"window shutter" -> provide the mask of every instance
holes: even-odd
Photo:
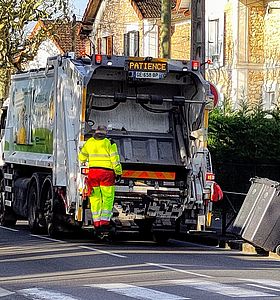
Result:
[[[139,31],[135,31],[134,34],[134,56],[139,56]]]
[[[127,56],[129,55],[129,33],[125,33],[127,34],[124,34],[124,55]]]
[[[107,42],[106,47],[106,54],[110,56],[114,55],[113,54],[113,35],[109,36],[108,35],[106,42]]]
[[[101,38],[98,38],[97,41],[97,53],[100,54],[101,52],[101,41],[102,43]]]

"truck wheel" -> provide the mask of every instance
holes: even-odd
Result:
[[[29,189],[28,198],[28,220],[30,231],[33,233],[38,233],[40,228],[39,225],[39,215],[38,202],[39,192],[37,186],[36,181],[32,181]]]
[[[153,241],[154,241],[159,244],[166,244],[170,236],[168,236],[170,235],[164,232],[153,232]]]
[[[41,202],[44,206],[45,219],[47,230],[47,232],[50,237],[54,237],[57,236],[58,232],[57,224],[56,224],[54,200],[54,194],[51,176],[47,176],[44,181],[43,184],[41,194]]]
[[[2,179],[0,183],[0,225],[3,226],[13,226],[15,225],[17,220],[16,216],[10,207],[5,206],[4,191],[4,179]]]

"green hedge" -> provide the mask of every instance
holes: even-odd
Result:
[[[216,109],[210,113],[209,128],[209,149],[212,155],[214,161],[216,160],[220,162],[228,162],[263,163],[272,163],[276,164],[280,163],[280,110],[275,110],[271,112],[267,112],[257,109],[229,113],[225,114],[222,110]]]
[[[276,110],[269,112],[262,111],[261,109],[256,108],[251,110],[247,109],[236,112],[225,113],[221,110],[217,109],[211,112],[209,122],[209,149],[212,156],[212,160],[217,182],[221,185],[222,189],[228,191],[246,193],[250,186],[250,178],[257,176],[271,178],[269,179],[280,181],[280,111]]]

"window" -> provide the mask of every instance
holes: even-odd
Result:
[[[153,24],[146,22],[144,24],[144,56],[146,57],[150,57],[157,58],[158,56],[158,26],[155,24]]]
[[[274,109],[277,104],[278,90],[278,85],[276,81],[268,80],[264,86],[263,109],[266,110]]]
[[[108,36],[106,39],[106,54],[110,56],[114,55],[113,54],[113,36],[111,35],[112,36]]]
[[[97,53],[109,55],[113,55],[113,37],[112,35],[101,38],[98,38],[97,41]]]
[[[265,110],[269,110],[273,108],[275,105],[275,91],[270,91],[265,93],[265,97],[263,105],[263,107]]]
[[[128,33],[124,34],[124,55],[127,56],[139,56],[139,31],[129,31]]]
[[[219,19],[215,19],[213,20],[209,20],[208,23],[208,57],[214,62],[220,61],[219,60],[220,56],[219,37]]]

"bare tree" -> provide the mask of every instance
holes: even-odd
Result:
[[[68,0],[0,0],[0,101],[3,101],[7,96],[7,92],[9,85],[10,75],[16,70],[22,70],[22,66],[36,55],[38,48],[43,39],[47,36],[49,31],[45,28],[41,28],[35,36],[27,36],[27,25],[35,21],[42,19],[49,19],[64,20],[68,14]]]

